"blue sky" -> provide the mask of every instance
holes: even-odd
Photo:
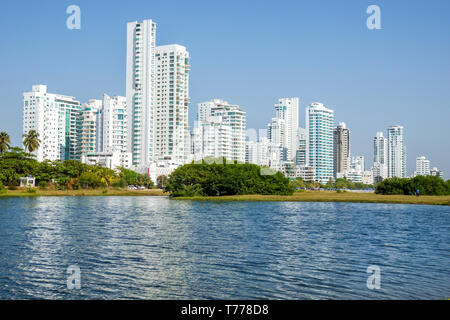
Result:
[[[176,43],[186,46],[191,53],[190,118],[195,118],[197,103],[217,97],[242,106],[247,112],[248,128],[264,128],[274,113],[273,106],[280,97],[301,97],[300,123],[304,126],[306,104],[318,101],[335,110],[336,122],[345,121],[352,132],[352,155],[366,155],[366,167],[370,166],[372,159],[372,139],[377,131],[385,131],[390,124],[405,125],[408,160],[408,175],[414,171],[416,155],[425,155],[450,178],[450,128],[450,1],[353,0],[275,1],[228,0],[154,1],[55,0],[29,1],[2,1],[0,16],[0,111],[0,130],[9,132],[15,145],[20,144],[22,92],[30,90],[33,83],[47,84],[50,92],[72,95],[83,101],[93,98],[101,99],[103,94],[125,95],[126,22],[152,18],[158,23],[157,45]],[[373,3],[381,7],[382,30],[368,30],[366,26],[366,8]],[[82,15],[81,30],[67,30],[66,25],[66,8],[73,4],[80,6]]]

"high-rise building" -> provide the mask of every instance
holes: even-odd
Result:
[[[354,169],[353,170],[362,172],[365,171],[365,157],[363,156],[356,156],[351,158],[350,169]]]
[[[155,70],[156,66],[155,55],[156,24],[151,20],[145,20],[141,22],[131,22],[127,24],[127,61],[126,84],[127,109],[129,130],[128,131],[128,144],[127,148],[128,152],[132,153],[132,164],[141,170],[149,166],[153,159],[154,151],[154,135],[155,131],[154,122],[155,116],[154,112],[155,100],[154,92],[155,88]]]
[[[387,162],[388,150],[388,146],[387,139],[383,136],[383,132],[377,132],[374,138],[374,148],[373,167],[372,172],[373,170],[374,179],[380,179],[378,178],[384,179],[388,177],[388,169]]]
[[[47,85],[33,85],[31,92],[24,92],[23,117],[23,133],[25,134],[34,129],[39,135],[41,141],[41,145],[34,153],[38,161],[48,160],[52,161],[57,160],[79,159],[79,134],[81,127],[81,104],[73,97],[64,95],[47,93]]]
[[[127,101],[126,97],[119,96],[111,97],[105,94],[103,102],[102,125],[103,129],[102,140],[103,138],[102,149],[98,152],[119,152],[123,153],[127,152],[128,123],[127,104],[126,106]]]
[[[307,130],[304,128],[298,128],[298,146],[296,154],[296,160],[295,162],[297,166],[306,166],[307,162],[306,146],[307,140]]]
[[[404,141],[404,128],[401,126],[390,126],[388,129],[388,177],[390,178],[394,177],[405,178],[407,177],[406,164],[406,147]]]
[[[153,158],[156,160],[160,159],[169,160],[177,164],[182,165],[187,162],[189,154],[189,140],[188,117],[189,93],[189,54],[185,47],[176,44],[156,47],[156,53],[155,58],[156,64],[155,97],[155,108],[154,117],[155,121],[154,146]]]
[[[198,104],[198,116],[197,127],[193,131],[201,137],[193,137],[195,154],[193,158],[197,161],[199,157],[224,157],[229,160],[235,160],[244,163],[246,154],[245,149],[246,114],[239,105],[231,105],[227,102],[218,99],[214,99],[208,102]]]
[[[431,174],[430,165],[430,160],[426,159],[426,157],[424,156],[420,156],[416,158],[416,172],[415,170],[414,176],[423,175],[421,176],[426,176]]]
[[[308,131],[307,152],[308,156],[308,166],[313,167],[315,171],[315,180],[322,183],[327,183],[333,176],[334,167],[333,162],[333,137],[334,115],[334,111],[325,107],[322,103],[313,103],[306,108],[306,128]]]
[[[83,104],[81,112],[81,121],[79,135],[78,152],[81,156],[98,152],[98,140],[101,136],[100,131],[102,130],[102,126],[99,126],[98,115],[102,108],[102,100],[90,100],[88,104]]]
[[[266,137],[260,137],[259,141],[247,141],[246,146],[246,163],[256,164],[260,166],[265,166],[270,167],[273,163],[273,159],[274,157],[270,155],[271,148],[271,144],[270,140]],[[276,160],[276,155],[275,158]]]
[[[295,160],[298,143],[299,114],[299,98],[281,98],[275,106],[276,119],[283,120],[284,124],[284,129],[282,133],[283,137],[281,140],[282,147],[287,149],[287,158],[289,162]]]
[[[272,118],[271,122],[268,125],[268,136],[270,143],[274,146],[279,146],[273,149],[280,152],[279,157],[280,161],[288,161],[288,150],[286,141],[287,137],[286,132],[286,122],[284,119],[276,118]]]
[[[333,131],[334,145],[334,177],[336,178],[338,173],[342,173],[350,169],[350,130],[347,128],[345,123],[341,122]]]

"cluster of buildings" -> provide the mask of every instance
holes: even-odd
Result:
[[[112,168],[123,167],[149,174],[154,182],[159,175],[168,175],[178,166],[207,158],[225,158],[232,161],[252,163],[281,171],[292,179],[300,177],[307,181],[326,183],[331,179],[343,178],[367,184],[389,177],[406,177],[406,154],[403,127],[393,126],[388,128],[386,139],[380,131],[374,138],[374,154],[373,165],[370,170],[365,170],[364,156],[351,156],[351,134],[344,122],[335,126],[334,111],[319,103],[313,103],[306,108],[306,128],[299,127],[299,98],[282,98],[275,105],[275,114],[264,130],[246,130],[246,112],[239,106],[216,98],[199,104],[194,128],[190,132],[188,124],[190,56],[185,47],[177,44],[156,46],[156,23],[150,19],[139,22],[132,22],[127,25],[126,97],[104,95],[103,100],[93,99],[84,104],[71,96],[49,93],[46,85],[33,85],[31,91],[23,94],[23,133],[33,130],[38,131],[42,145],[35,152],[38,161],[51,160],[78,160],[91,165],[100,165]],[[438,169],[430,169],[429,161],[420,156],[417,160],[416,174],[428,174],[443,175]]]
[[[351,156],[351,130],[342,122],[335,126],[334,115],[334,110],[326,107],[321,103],[313,103],[306,107],[305,128],[299,127],[299,98],[287,98],[279,100],[275,107],[275,116],[268,125],[267,136],[263,130],[259,130],[260,134],[258,138],[254,139],[255,135],[250,135],[246,144],[246,161],[263,166],[267,166],[283,172],[290,178],[295,178],[299,177],[306,181],[313,181],[325,184],[331,179],[345,178],[356,183],[370,184],[388,178],[395,177],[406,178],[406,148],[404,138],[404,128],[400,126],[390,126],[387,131],[387,135],[385,139],[383,132],[377,132],[373,141],[373,163],[369,170],[366,169],[364,156]],[[417,169],[415,175],[434,175],[443,176],[442,172],[435,168],[430,171],[429,166],[429,161],[420,156],[417,160]],[[428,161],[428,171],[425,166],[426,161]]]

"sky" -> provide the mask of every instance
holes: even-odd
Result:
[[[47,84],[49,92],[70,95],[83,102],[93,99],[102,99],[104,93],[111,95],[125,95],[126,54],[126,22],[153,19],[157,24],[157,45],[177,43],[186,46],[191,56],[190,93],[190,114],[191,124],[196,115],[197,103],[217,98],[239,105],[247,112],[247,128],[263,129],[274,115],[274,105],[280,97],[300,97],[300,125],[305,126],[305,107],[312,102],[321,102],[335,111],[335,122],[345,122],[352,132],[352,155],[365,155],[367,169],[373,162],[373,138],[378,130],[385,133],[389,125],[403,125],[405,129],[409,176],[415,169],[415,157],[424,155],[431,160],[431,165],[443,170],[446,179],[450,179],[450,1],[446,0],[369,0],[264,1],[242,0],[138,1],[74,0],[2,1],[0,13],[0,131],[8,131],[15,146],[21,141],[23,91],[30,91],[33,84]],[[378,5],[381,9],[381,30],[369,30],[366,25],[368,5]],[[81,30],[68,30],[66,8],[77,4],[81,10]]]

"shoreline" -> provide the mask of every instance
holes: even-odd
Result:
[[[207,197],[198,196],[192,197],[171,197],[170,200],[184,201],[236,202],[336,202],[359,203],[409,204],[422,205],[435,205],[450,206],[450,195],[442,196],[419,196],[421,197],[402,195],[380,195],[372,193],[362,193],[346,192],[340,193],[333,191],[309,191],[307,192],[297,192],[292,195],[283,196],[281,195],[239,195],[229,196]],[[9,190],[5,193],[0,193],[0,198],[23,197],[63,197],[74,196],[78,197],[89,196],[101,196],[105,197],[112,196],[164,196],[169,197],[169,193],[164,193],[162,189],[134,190],[109,188],[109,189],[93,189],[71,190],[44,190],[36,189],[36,193],[30,193],[25,189]]]
[[[307,192],[295,193],[289,196],[269,195],[240,195],[230,196],[208,197],[175,197],[170,199],[181,201],[185,200],[194,201],[229,202],[336,202],[359,203],[373,203],[396,204],[434,205],[450,206],[450,195],[442,196],[419,196],[421,197],[402,195],[381,195],[370,193],[355,193],[349,192],[339,193],[331,191],[317,191],[315,192]]]
[[[71,190],[44,190],[36,189],[36,193],[30,193],[25,189],[9,190],[5,193],[0,193],[0,198],[17,197],[56,197],[75,196],[79,197],[86,196],[105,196],[103,197],[112,196],[169,196],[160,189],[134,190],[109,188],[107,189],[93,189]]]

